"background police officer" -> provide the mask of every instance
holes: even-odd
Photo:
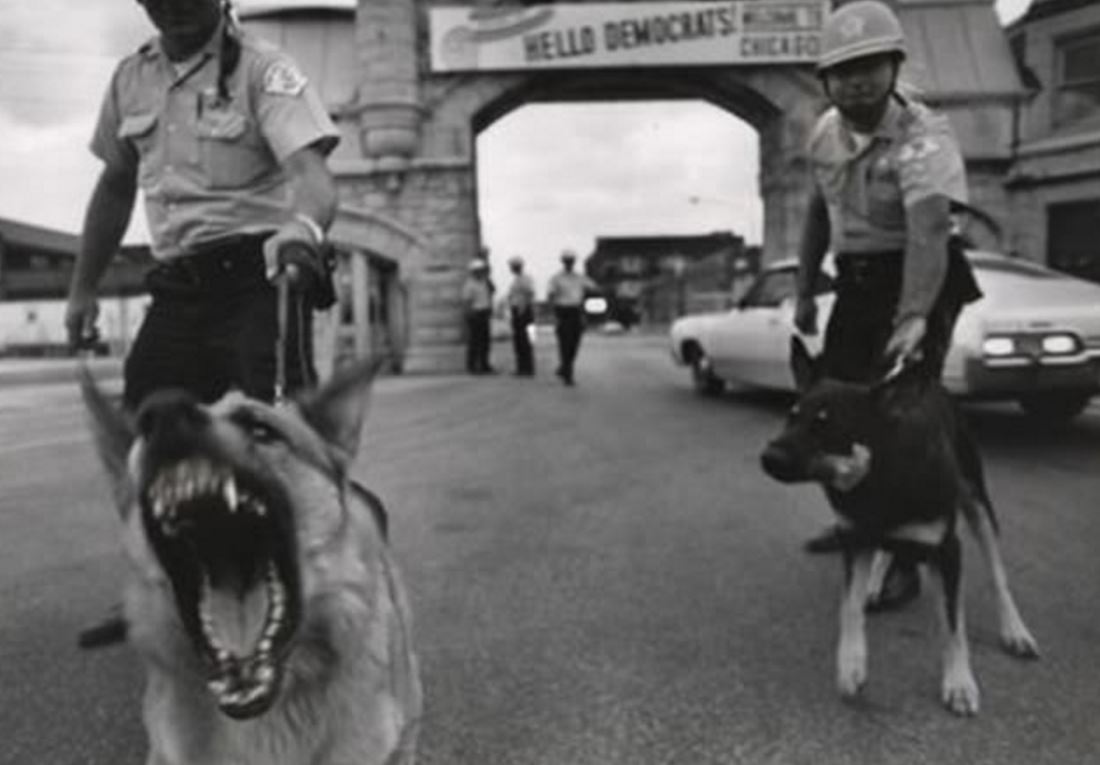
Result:
[[[476,375],[496,373],[490,363],[491,347],[491,326],[494,286],[489,277],[489,267],[486,260],[478,258],[469,263],[467,278],[462,287],[462,292],[467,338],[467,348],[466,363],[468,373]]]
[[[286,258],[294,260],[298,291],[315,302],[328,302],[327,277],[317,257],[336,209],[336,188],[324,160],[339,138],[318,95],[292,60],[271,46],[237,30],[221,0],[138,0],[160,34],[118,65],[103,101],[90,149],[104,163],[86,213],[81,247],[70,288],[65,325],[75,346],[95,330],[97,287],[129,224],[139,185],[143,192],[155,266],[146,277],[152,301],[124,366],[124,403],[132,409],[157,388],[181,388],[208,403],[232,388],[267,401],[275,396],[277,340],[285,344],[287,389],[313,381],[309,312],[297,298],[286,336],[281,338],[277,318],[278,294],[270,279],[279,274]],[[96,645],[124,638],[126,624],[117,616],[82,633],[81,644]]]
[[[138,186],[143,192],[155,266],[146,279],[153,301],[125,363],[125,403],[135,408],[150,391],[165,387],[184,388],[203,401],[215,400],[231,387],[267,401],[274,396],[278,331],[276,277],[286,256],[295,258],[302,290],[320,298],[328,278],[317,258],[336,207],[336,188],[324,160],[339,138],[318,95],[294,62],[271,45],[248,36],[236,27],[221,0],[138,0],[160,34],[118,65],[102,104],[90,149],[104,164],[86,213],[82,243],[71,285],[66,321],[71,340],[77,342],[95,325],[97,286],[129,223]],[[285,338],[287,383],[290,388],[312,381],[308,309],[296,311]]]
[[[567,386],[575,385],[574,366],[584,328],[584,301],[588,291],[597,287],[587,276],[574,271],[576,255],[572,250],[566,250],[561,254],[562,269],[551,278],[548,287],[547,299],[554,311],[556,324],[555,328],[559,351],[560,362],[556,373]]]
[[[832,106],[820,117],[809,144],[814,184],[801,244],[796,326],[809,335],[817,330],[814,289],[823,256],[829,248],[835,253],[837,267],[836,300],[825,333],[823,359],[829,376],[860,383],[880,379],[899,358],[917,361],[929,376],[940,377],[956,317],[963,303],[981,296],[960,250],[949,245],[951,203],[966,203],[967,193],[963,159],[946,119],[897,92],[898,73],[906,54],[904,35],[894,12],[878,0],[857,0],[836,10],[824,24],[818,74]],[[879,607],[894,605],[917,595],[920,583],[914,572],[902,572],[890,578]],[[835,549],[835,536],[828,534],[807,545],[813,551]]]
[[[513,278],[506,296],[510,317],[517,376],[533,376],[535,372],[534,356],[529,331],[534,322],[535,288],[532,278],[524,272],[524,261],[522,257],[516,256],[509,259],[509,265]]]

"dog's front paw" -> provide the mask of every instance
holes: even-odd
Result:
[[[960,716],[974,716],[979,712],[980,694],[976,680],[970,670],[960,670],[949,674],[944,677],[942,692],[942,699],[945,706],[953,713]]]
[[[1003,631],[1001,637],[1001,644],[1004,651],[1010,655],[1022,659],[1038,659],[1040,655],[1037,642],[1025,626],[1021,623]]]
[[[842,697],[849,699],[857,697],[861,692],[867,681],[867,666],[865,654],[855,651],[842,652],[838,658],[837,677],[838,690]]]

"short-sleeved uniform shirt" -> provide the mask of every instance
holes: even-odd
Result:
[[[200,245],[238,234],[253,234],[276,230],[290,215],[290,190],[280,166],[293,152],[315,144],[327,154],[340,138],[316,91],[292,60],[268,43],[235,31],[242,47],[238,67],[227,79],[228,100],[218,97],[218,78],[222,36],[221,28],[201,51],[184,64],[170,61],[156,38],[119,63],[104,99],[91,145],[92,152],[110,166],[136,165],[138,181],[143,192],[154,257],[163,260],[185,255]]]
[[[525,310],[533,307],[536,298],[534,282],[530,276],[521,272],[515,276],[509,287],[507,298],[510,307],[519,310]]]
[[[965,168],[957,142],[946,118],[916,102],[891,100],[883,119],[873,134],[858,135],[847,127],[836,109],[832,107],[821,116],[813,132],[809,148],[814,180],[828,206],[832,252],[861,253],[904,250],[907,236],[906,208],[932,195],[941,194],[960,202],[967,202]]]
[[[585,296],[587,290],[595,287],[594,283],[586,276],[578,272],[567,272],[563,270],[552,277],[548,287],[548,301],[554,307],[579,307],[583,304]]]
[[[487,311],[492,309],[492,289],[487,279],[481,279],[470,277],[464,282],[462,289],[462,298],[468,310],[475,311]]]

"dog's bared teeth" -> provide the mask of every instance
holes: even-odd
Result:
[[[197,483],[197,487],[200,492],[205,493],[214,490],[216,483],[216,476],[212,464],[205,460],[200,460],[196,463],[195,472],[195,478]]]
[[[257,678],[265,685],[269,685],[275,680],[275,670],[271,665],[265,662],[261,665],[257,671]]]
[[[231,513],[235,513],[237,509],[239,500],[239,496],[234,476],[230,473],[225,479],[222,485],[222,495],[226,505]]]
[[[285,612],[285,603],[286,597],[284,588],[278,576],[278,572],[275,564],[272,560],[268,565],[266,574],[269,603],[268,617],[263,633],[263,638],[260,645],[261,651],[268,652],[282,625]]]

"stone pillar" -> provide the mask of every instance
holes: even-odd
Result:
[[[397,187],[418,149],[421,112],[419,96],[417,28],[417,10],[415,0],[359,0],[356,35],[359,73],[359,94],[358,103],[360,146],[363,156],[374,161],[377,169],[387,174],[387,183]]]
[[[771,121],[760,129],[761,162],[760,173],[760,190],[764,205],[764,231],[762,261],[766,264],[797,255],[801,236],[802,222],[807,210],[811,180],[808,158],[804,152],[812,125],[788,113]]]

